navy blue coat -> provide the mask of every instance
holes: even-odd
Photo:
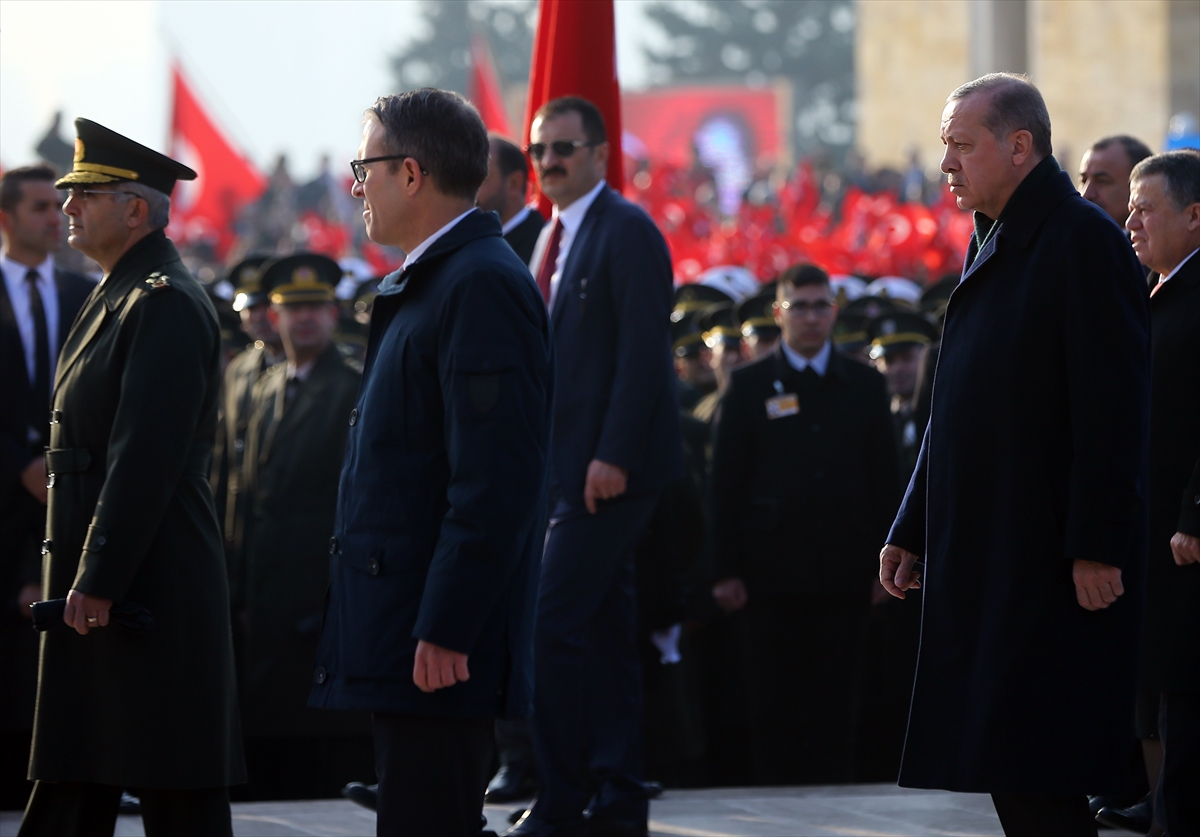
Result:
[[[552,483],[566,503],[582,508],[587,466],[594,458],[628,470],[628,494],[659,490],[683,474],[681,444],[669,332],[673,296],[671,259],[663,236],[646,213],[607,186],[598,193],[573,239],[551,310],[556,366],[556,392],[552,446]]]
[[[1124,787],[1132,747],[1136,659],[1143,602],[1147,536],[1148,444],[1150,383],[1148,307],[1145,278],[1124,235],[1106,214],[1080,197],[1069,179],[1049,157],[1024,179],[1001,215],[999,228],[978,254],[972,242],[964,275],[949,301],[933,391],[931,416],[917,466],[888,541],[925,557],[922,635],[900,785],[970,792],[1109,793]],[[1125,594],[1107,609],[1089,613],[1078,604],[1071,575],[1075,558],[1121,567]]]
[[[545,493],[553,369],[546,310],[528,271],[504,240],[496,216],[476,211],[465,217],[404,272],[387,276],[374,303],[361,390],[350,420],[330,563],[331,580],[310,705],[445,717],[487,717],[529,714],[532,694],[532,638],[536,574],[545,528]],[[470,680],[429,694],[419,691],[411,679],[418,638],[469,655]]]

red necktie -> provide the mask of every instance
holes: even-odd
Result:
[[[551,289],[551,279],[556,267],[559,252],[562,233],[561,219],[556,218],[554,223],[549,241],[536,277],[537,284],[547,305],[549,305]]]

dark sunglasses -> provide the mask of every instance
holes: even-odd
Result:
[[[525,151],[533,161],[538,162],[543,158],[548,147],[553,152],[557,158],[570,158],[578,148],[593,147],[603,143],[601,141],[559,140],[549,143],[533,143],[526,146]]]
[[[423,175],[429,176],[429,173],[412,154],[399,154],[395,155],[388,155],[350,161],[350,163],[355,180],[360,183],[364,183],[366,179],[367,173],[365,166],[371,163],[383,161],[400,160],[411,158],[417,163],[419,169]]]

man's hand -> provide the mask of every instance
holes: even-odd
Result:
[[[584,500],[586,508],[590,513],[595,514],[597,510],[596,501],[612,499],[626,492],[628,471],[617,466],[609,464],[594,458],[589,464],[584,491]]]
[[[1200,538],[1195,537],[1178,531],[1171,539],[1171,546],[1175,563],[1180,566],[1195,563],[1200,563]]]
[[[880,554],[880,582],[886,591],[896,598],[904,599],[906,590],[920,588],[920,573],[912,569],[919,560],[917,555],[892,544],[886,544]]]
[[[469,680],[468,655],[438,646],[419,639],[415,656],[413,676],[414,684],[422,691],[428,693]]]
[[[1076,590],[1078,604],[1087,610],[1094,611],[1106,608],[1114,602],[1124,593],[1120,569],[1111,565],[1085,560],[1074,560],[1073,565],[1073,578]]]
[[[21,616],[28,620],[32,619],[31,605],[36,602],[41,600],[41,584],[27,584],[21,587],[18,597],[18,609]]]
[[[46,470],[44,458],[36,457],[25,467],[21,474],[21,483],[28,492],[43,505],[47,505],[48,497],[47,481],[48,477]]]
[[[726,613],[731,613],[744,608],[748,600],[748,594],[741,578],[727,578],[719,581],[713,587],[712,594],[719,607]]]
[[[91,629],[107,626],[109,622],[109,612],[113,601],[88,595],[73,589],[68,592],[64,614],[64,622],[82,635],[86,635]]]

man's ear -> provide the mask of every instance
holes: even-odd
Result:
[[[1187,208],[1186,213],[1188,224],[1187,228],[1189,232],[1200,230],[1200,201],[1192,204]]]
[[[1010,134],[1009,140],[1012,151],[1012,159],[1014,166],[1019,167],[1025,163],[1032,153],[1033,147],[1032,135],[1027,129],[1021,129]]]
[[[140,196],[136,196],[127,203],[127,209],[125,221],[128,228],[132,230],[140,226],[148,220],[149,216],[149,205],[148,201]]]

